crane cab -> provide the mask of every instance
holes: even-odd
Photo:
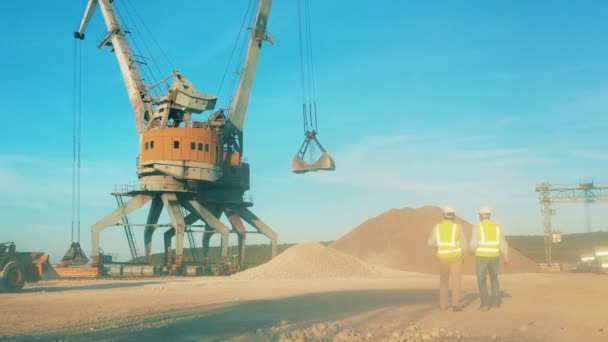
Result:
[[[161,128],[149,131],[144,131],[141,135],[141,139],[138,172],[140,177],[153,174],[164,174],[179,179],[193,181],[217,181],[222,175],[223,154],[220,137],[212,131],[202,122],[192,127],[168,128]]]

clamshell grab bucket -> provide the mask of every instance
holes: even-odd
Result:
[[[297,173],[305,173],[311,171],[317,171],[321,170],[328,171],[335,171],[335,163],[333,159],[325,150],[316,137],[316,131],[308,131],[305,135],[305,139],[298,152],[294,157],[291,164],[292,172]],[[310,163],[303,159],[308,149],[309,149],[311,143],[321,152],[321,156],[315,161]]]

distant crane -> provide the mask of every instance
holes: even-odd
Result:
[[[544,230],[544,242],[546,263],[549,267],[552,263],[552,245],[560,240],[559,233],[552,228],[551,216],[555,215],[556,212],[553,204],[578,203],[585,203],[586,226],[587,232],[591,232],[591,225],[590,204],[597,202],[608,202],[608,185],[596,185],[592,182],[583,182],[576,186],[561,186],[553,185],[548,182],[538,183],[535,190],[539,195],[539,201]]]

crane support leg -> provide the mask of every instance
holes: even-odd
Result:
[[[234,229],[238,237],[238,263],[239,267],[243,266],[245,259],[246,234],[246,229],[240,216],[238,212],[232,209],[228,208],[225,211],[226,216]]]
[[[198,252],[194,238],[194,237],[191,230],[186,229],[186,234],[188,234],[188,237],[191,250],[191,254],[193,261],[198,261],[198,257],[197,256]],[[193,224],[200,219],[196,214],[189,210],[190,212],[184,219],[186,226],[187,227]]]
[[[172,243],[172,239],[176,234],[176,232],[174,228],[169,228],[164,234],[164,247],[165,259],[165,263],[169,268],[172,264],[172,252],[171,247]]]
[[[158,221],[163,209],[163,204],[162,199],[157,195],[152,201],[148,215],[146,223],[148,225],[154,224],[158,223]],[[152,263],[151,257],[152,239],[155,228],[150,226],[146,226],[144,233],[145,252],[147,265]]]
[[[210,240],[214,233],[206,231],[203,233],[202,242],[202,251],[203,259],[206,263],[208,260],[208,253],[210,245]]]
[[[171,224],[175,230],[176,242],[176,249],[175,264],[177,267],[181,266],[183,259],[183,245],[185,228],[185,224],[183,215],[176,194],[172,193],[166,193],[162,195],[162,200],[168,212],[170,218]]]
[[[222,240],[221,257],[221,262],[224,263],[227,261],[228,248],[229,244],[229,237],[230,229],[219,220],[217,216],[197,201],[193,199],[188,201],[188,205],[194,212],[198,214],[202,221],[204,221],[206,225],[220,234]],[[209,233],[204,233],[203,238],[203,253],[205,258],[208,250],[210,236]]]
[[[270,239],[271,243],[271,257],[274,258],[277,253],[277,247],[278,235],[272,229],[253,213],[247,208],[243,208],[239,210],[240,216],[242,218],[248,223],[255,228],[261,233]]]
[[[141,207],[153,199],[153,197],[148,195],[136,195],[122,206],[116,209],[96,223],[92,227],[92,263],[95,267],[99,265],[100,239],[100,235],[101,231],[115,224],[123,217],[128,215],[132,212]]]
[[[220,244],[221,258],[221,263],[224,264],[226,263],[228,258],[229,240],[231,229],[219,221],[223,213],[223,209],[219,207],[215,207],[209,210],[214,216],[219,223],[223,226],[222,230],[226,232],[225,234],[220,234],[221,238]]]

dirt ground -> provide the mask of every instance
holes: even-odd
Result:
[[[478,301],[474,277],[466,276],[464,282],[466,307],[463,312],[438,311],[437,276],[409,274],[398,278],[362,279],[270,280],[244,280],[229,278],[158,278],[143,280],[63,281],[40,283],[17,294],[0,294],[0,340],[17,341],[243,341],[485,341],[608,341],[608,328],[605,301],[608,296],[608,276],[585,274],[533,274],[503,275],[501,279],[505,296],[502,307],[488,312],[477,311]]]

